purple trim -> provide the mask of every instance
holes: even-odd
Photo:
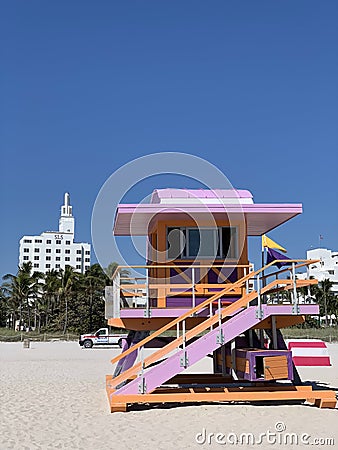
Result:
[[[124,372],[134,365],[136,359],[138,354],[138,350],[137,349],[131,353],[120,360],[118,362],[115,369],[114,373],[114,377]],[[127,339],[123,339],[123,343],[121,353],[122,353],[135,344],[131,343],[130,346]]]
[[[147,370],[144,375],[147,388],[147,392],[150,392],[175,375],[185,370],[180,364],[180,359],[183,354],[183,350],[180,350],[161,363]],[[218,329],[214,329],[207,334],[198,339],[186,347],[187,354],[190,366],[197,362],[206,355],[213,352],[219,345],[217,342]],[[244,310],[240,313],[226,322],[226,328],[224,324],[222,326],[226,341],[229,341],[249,327],[250,328],[260,320],[256,318],[254,306]],[[138,394],[138,386],[140,379],[136,378],[123,387],[114,392],[112,395],[134,394]]]
[[[236,351],[236,356],[243,357],[249,360],[249,374],[245,373],[242,375],[246,379],[252,381],[264,381],[264,377],[257,377],[255,369],[256,363],[256,357],[263,356],[263,357],[276,356],[287,356],[288,374],[288,379],[292,381],[293,377],[292,360],[291,352],[283,350],[248,350],[248,351],[240,349]]]
[[[173,317],[178,317],[185,313],[189,311],[190,308],[184,307],[180,308],[176,307],[177,308],[151,308],[151,318],[166,317],[170,318]],[[126,308],[121,310],[120,318],[144,318],[144,308]],[[268,312],[267,315],[274,314],[269,311],[270,308],[273,308],[277,311],[276,314],[283,315],[292,315],[292,305],[264,305]],[[300,310],[299,315],[319,315],[319,306],[315,304],[307,305],[299,305]],[[209,312],[209,306],[208,306],[196,315],[203,317],[208,316]]]
[[[159,318],[163,317],[168,318],[174,318],[179,317],[183,314],[187,312],[192,308],[183,307],[181,308],[151,308],[151,318]],[[144,320],[145,314],[143,308],[128,308],[124,309],[121,309],[120,314],[120,318],[143,318]],[[205,308],[196,315],[203,317],[207,317],[209,313],[209,308]]]
[[[168,308],[183,307],[192,307],[192,298],[191,296],[187,297],[181,297],[169,296],[171,297],[167,297],[167,303],[166,303]],[[224,297],[220,300],[233,303],[239,299],[239,297]],[[205,301],[208,297],[196,297],[195,300],[195,304],[198,305]]]
[[[302,204],[228,204],[207,204],[203,205],[189,204],[172,204],[168,205],[162,204],[119,204],[117,212],[119,214],[134,214],[138,215],[145,214],[161,214],[194,213],[210,213],[214,214],[227,212],[240,213],[252,213],[256,212],[261,213],[302,213]]]
[[[220,273],[224,276],[232,283],[238,280],[237,272],[237,268],[229,268],[223,267],[225,268],[221,268]],[[211,268],[208,272],[208,283],[213,284],[220,284],[220,277]],[[222,280],[222,284],[224,285],[224,283]]]
[[[192,216],[197,220],[201,220],[208,218],[212,215],[216,219],[224,219],[226,214],[239,214],[239,219],[245,216],[248,230],[247,235],[261,235],[274,228],[302,212],[302,204],[230,204],[226,205],[220,204],[207,204],[203,205],[197,204],[172,204],[168,205],[162,204],[120,204],[117,209],[114,224],[114,234],[122,236],[137,235],[147,235],[149,225],[152,220],[158,220],[160,215],[162,220],[172,220],[174,217],[178,224],[183,220]]]

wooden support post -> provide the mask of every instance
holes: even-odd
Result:
[[[259,334],[260,344],[261,348],[264,348],[264,331],[263,329],[259,329]]]
[[[110,408],[111,412],[111,413],[118,412],[126,412],[127,410],[127,404],[123,403],[112,403]]]
[[[222,375],[225,376],[227,375],[226,368],[226,352],[225,345],[222,345],[221,350],[222,371]]]
[[[272,337],[272,341],[273,349],[278,349],[277,339],[276,324],[276,316],[271,316],[271,321]]]
[[[233,379],[238,380],[238,377],[236,371],[236,351],[235,340],[233,340],[230,342],[231,354],[231,374],[233,378]]]
[[[252,348],[253,346],[253,330],[251,329],[248,331],[249,335],[249,347]]]

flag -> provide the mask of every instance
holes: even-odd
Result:
[[[288,251],[283,247],[281,246],[277,243],[265,235],[263,235],[262,238],[262,250],[264,247],[271,248],[281,250],[281,251],[286,253]]]
[[[267,259],[266,264],[268,264],[276,260],[282,260],[286,262],[277,262],[273,265],[275,265],[279,268],[290,264],[290,258],[289,258],[285,255],[277,251],[272,249],[273,248],[268,248],[267,251]]]

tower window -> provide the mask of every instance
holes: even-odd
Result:
[[[24,256],[23,259],[24,260],[29,260],[29,257],[28,256]]]
[[[35,268],[39,268],[39,264],[37,263],[36,263],[32,266]]]
[[[39,256],[34,256],[34,260],[39,260]]]
[[[46,240],[47,245],[48,244],[51,244],[51,240]]]
[[[81,254],[83,252],[81,250],[77,250],[76,252],[77,254]]]
[[[167,253],[169,259],[199,258],[204,259],[213,258],[228,259],[237,259],[237,231],[235,227],[226,227],[204,228],[191,227],[171,228],[167,228]]]
[[[60,245],[61,244],[61,240],[56,240],[56,244]]]
[[[28,239],[24,239],[24,241],[22,242],[27,243],[32,243],[32,240]]]
[[[35,248],[34,251],[35,253],[39,253],[40,249],[39,248]]]
[[[66,245],[70,245],[71,242],[68,240],[66,241],[65,242]]]
[[[42,240],[40,239],[35,239],[35,243],[42,243]]]
[[[65,257],[65,261],[70,261],[70,257]]]
[[[25,253],[29,252],[29,248],[25,248],[23,249]]]
[[[66,249],[65,252],[66,254],[70,254],[70,250],[68,249]]]
[[[60,257],[56,257],[55,259],[56,261],[60,261],[62,259]]]
[[[46,249],[46,253],[51,253],[51,249]]]
[[[56,253],[61,253],[61,249],[56,249]]]

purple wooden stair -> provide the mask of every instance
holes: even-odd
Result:
[[[162,362],[155,366],[150,368],[136,378],[114,392],[112,395],[123,395],[151,393],[155,389],[174,376],[184,371],[186,367],[192,365],[221,346],[247,330],[258,324],[261,319],[257,315],[257,306],[251,306],[239,312],[220,326],[222,327],[216,327],[190,344],[186,346],[185,350],[181,349],[177,351]],[[279,315],[292,314],[292,305],[262,305],[262,310],[264,318],[273,315]],[[315,308],[310,307],[318,305],[301,305],[307,310],[303,313],[315,313]],[[187,360],[187,365],[181,363]]]

